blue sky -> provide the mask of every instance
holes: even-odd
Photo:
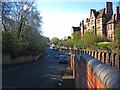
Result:
[[[61,12],[70,13],[89,13],[89,11],[91,8],[99,10],[100,9],[105,7],[105,2],[39,2],[38,5],[40,9],[41,7],[41,10],[45,10],[41,12],[46,12],[50,13],[54,11],[51,11],[55,8],[57,8],[61,10]],[[118,5],[118,2],[113,2],[113,6],[114,6]]]
[[[90,17],[89,15],[90,13],[90,9],[94,9],[98,10],[104,8],[105,8],[105,2],[38,2],[37,5],[38,9],[39,9],[41,14],[43,18],[43,35],[44,35],[51,38],[53,37],[57,37],[61,39],[62,38],[66,36],[70,36],[71,34],[71,30],[72,26],[79,26],[80,21],[82,20]],[[115,11],[115,8],[118,4],[118,2],[113,2],[113,11]]]

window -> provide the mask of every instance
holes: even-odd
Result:
[[[112,31],[112,25],[111,23],[110,28]]]
[[[113,34],[111,34],[111,39],[113,39]]]
[[[94,20],[92,20],[91,24],[94,24]]]
[[[102,28],[98,27],[98,31],[101,31],[101,29]]]
[[[107,30],[109,30],[109,25],[107,25]]]
[[[108,36],[109,40],[111,36],[110,37],[110,33]]]
[[[112,24],[110,24],[107,26],[107,30],[112,30]]]
[[[98,24],[100,24],[100,19],[98,19]]]
[[[92,31],[94,31],[94,25],[92,28]]]

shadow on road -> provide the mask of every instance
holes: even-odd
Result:
[[[69,65],[68,64],[65,68],[65,70],[64,70],[61,82],[59,82],[60,88],[75,88],[75,85],[73,76],[73,72]]]

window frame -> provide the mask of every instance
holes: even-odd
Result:
[[[101,31],[101,27],[100,27],[97,28],[99,33]]]

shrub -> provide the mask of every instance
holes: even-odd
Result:
[[[3,31],[2,34],[3,34],[2,37],[3,41],[2,39],[2,50],[3,54],[5,54],[10,55],[12,59],[13,59],[20,56],[26,56],[33,55],[37,55],[44,51],[44,47],[46,46],[47,39],[45,37],[41,36],[42,35],[38,32],[35,33],[35,32],[28,29],[27,29],[23,31],[19,37],[18,36],[16,32],[10,31]]]
[[[97,49],[109,50],[109,48],[110,50],[109,45],[111,42],[99,42],[101,43],[97,43],[95,46],[96,50]]]

